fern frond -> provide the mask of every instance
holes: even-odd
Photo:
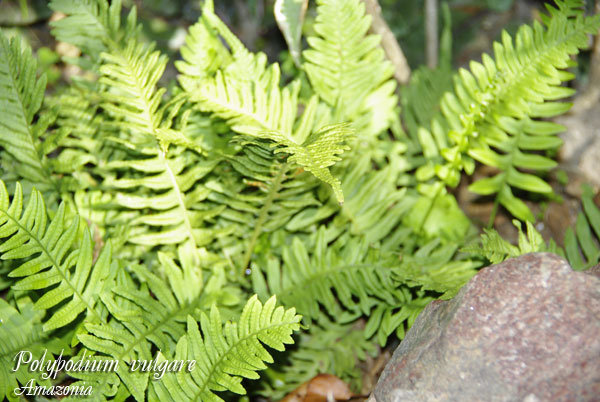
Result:
[[[572,228],[568,228],[565,234],[564,245],[565,255],[574,270],[583,270],[597,265],[600,261],[600,209],[594,201],[594,194],[590,186],[584,185],[581,199],[583,211],[578,214],[574,232]]]
[[[500,235],[495,229],[485,229],[480,239],[480,244],[476,243],[464,247],[461,251],[474,255],[478,255],[486,258],[492,264],[497,264],[509,258],[513,258],[531,252],[540,252],[547,251],[546,245],[541,235],[530,222],[526,222],[527,234],[523,234],[521,223],[517,220],[513,220],[513,224],[518,229],[519,235],[519,243],[516,247],[500,236]]]
[[[111,265],[111,247],[109,242],[103,249],[95,263],[92,262],[94,247],[88,228],[83,228],[83,236],[80,247],[75,247],[77,236],[80,230],[79,216],[74,218],[71,224],[67,226],[64,203],[60,206],[52,220],[48,223],[44,201],[39,191],[33,190],[26,208],[23,211],[23,198],[21,186],[17,184],[11,203],[5,185],[0,180],[0,238],[4,239],[0,249],[2,259],[20,259],[33,257],[10,272],[9,277],[24,277],[13,285],[13,290],[27,290],[46,289],[45,293],[34,303],[35,308],[47,310],[65,301],[43,325],[45,331],[62,327],[72,322],[81,313],[86,311],[91,320],[99,320],[102,314],[97,305],[98,297],[110,284],[114,269]]]
[[[196,366],[191,372],[167,373],[163,379],[152,383],[150,398],[169,401],[190,400],[213,401],[223,401],[215,392],[229,390],[238,394],[246,394],[245,390],[241,384],[242,378],[255,379],[259,378],[256,371],[266,369],[265,363],[273,363],[273,358],[262,344],[279,351],[283,351],[286,344],[294,343],[291,337],[292,332],[299,330],[301,317],[295,313],[295,309],[284,310],[282,306],[276,307],[275,297],[270,298],[264,305],[254,295],[247,303],[237,323],[227,322],[223,328],[219,310],[213,305],[209,316],[203,313],[200,321],[202,334],[198,327],[198,323],[189,315],[187,321],[188,329],[186,335],[179,340],[175,359],[181,360],[196,359]]]
[[[115,116],[124,128],[155,137],[159,143],[163,152],[167,151],[169,144],[181,145],[197,150],[195,144],[181,133],[171,128],[172,121],[164,116],[165,110],[159,106],[166,89],[162,88],[157,90],[156,85],[163,73],[167,62],[166,57],[157,51],[153,51],[153,45],[147,46],[130,39],[126,46],[110,53],[102,53],[103,65],[99,68],[102,75],[100,82],[108,85],[110,89],[105,94],[107,102],[102,106]]]
[[[40,119],[37,123],[33,123],[43,101],[46,84],[45,74],[37,79],[37,61],[32,57],[31,50],[28,46],[22,44],[20,38],[7,39],[2,31],[0,31],[0,86],[2,90],[0,94],[0,146],[15,162],[15,170],[23,177],[35,183],[48,183],[52,181],[41,150],[42,144],[40,138],[44,133],[49,122]]]
[[[48,6],[55,12],[64,13],[67,17],[50,23],[53,35],[58,41],[66,42],[78,47],[84,53],[91,57],[94,62],[98,62],[102,52],[109,50],[114,43],[124,42],[136,36],[139,31],[135,7],[131,10],[124,25],[121,22],[122,0],[108,2],[104,0],[52,0]]]
[[[344,144],[352,132],[347,125],[336,125],[323,127],[309,134],[312,129],[314,108],[307,109],[301,119],[297,131],[293,131],[296,115],[299,86],[297,82],[283,89],[279,88],[280,74],[277,64],[272,64],[258,81],[235,79],[218,71],[214,79],[206,81],[192,96],[192,100],[198,103],[201,109],[227,120],[233,130],[241,134],[263,139],[268,139],[281,146],[277,151],[290,154],[289,160],[296,163],[332,187],[339,202],[344,202],[340,181],[332,176],[329,169],[339,158],[335,156],[350,148]]]
[[[48,360],[52,358],[52,353],[59,353],[50,345],[48,334],[43,332],[41,321],[43,313],[35,311],[31,302],[23,303],[18,311],[5,300],[0,297],[0,337],[1,341],[0,346],[0,400],[6,398],[10,401],[16,401],[20,398],[14,394],[14,389],[18,388],[18,382],[25,384],[32,379],[38,384],[51,385],[49,379],[43,379],[40,372],[28,369],[28,365],[21,365],[15,373],[14,369],[18,360],[14,359],[19,353],[23,353],[23,359],[27,359],[30,352],[32,360],[41,359],[45,352],[51,355],[44,357]]]
[[[309,46],[302,54],[305,61],[303,66],[315,92],[335,110],[336,121],[354,121],[357,131],[362,138],[369,138],[388,128],[395,118],[397,100],[394,94],[396,84],[391,78],[393,74],[393,68],[390,62],[385,60],[383,50],[379,47],[380,37],[367,34],[371,21],[371,17],[365,14],[365,4],[357,0],[319,0],[317,4],[317,16],[314,27],[316,35],[306,38]]]
[[[318,101],[316,97],[309,101],[301,118],[296,119],[300,86],[297,80],[282,89],[280,86],[280,71],[277,63],[266,67],[266,57],[263,53],[255,55],[249,52],[212,11],[210,6],[205,5],[202,19],[214,29],[213,35],[219,34],[230,45],[233,62],[216,71],[212,78],[212,67],[203,66],[211,71],[206,71],[207,78],[194,85],[188,85],[184,75],[182,84],[186,85],[191,101],[198,103],[200,109],[228,121],[233,131],[244,135],[273,141],[275,145],[281,146],[278,152],[282,151],[290,154],[290,159],[332,187],[338,202],[344,202],[340,182],[332,176],[329,167],[338,160],[337,156],[349,148],[344,144],[352,131],[345,125],[331,126],[326,128],[315,124]],[[205,28],[203,35],[208,36],[210,32]],[[203,68],[196,63],[195,68]]]
[[[325,227],[320,227],[313,242],[310,246],[311,252],[307,251],[307,246],[296,236],[291,244],[282,250],[282,262],[273,256],[267,257],[260,263],[255,264],[252,270],[252,277],[255,291],[262,297],[273,293],[286,305],[296,307],[309,323],[320,314],[321,305],[333,317],[339,317],[344,311],[355,314],[368,314],[372,307],[380,303],[394,304],[397,300],[396,283],[392,281],[393,269],[393,261],[380,255],[374,249],[370,249],[366,242],[355,238],[342,238],[328,247]]]
[[[484,195],[496,194],[496,200],[519,219],[533,221],[533,216],[528,207],[518,198],[513,195],[512,187],[536,193],[549,194],[552,190],[545,181],[529,173],[524,173],[518,169],[545,171],[557,164],[547,157],[531,152],[555,149],[562,141],[555,135],[563,129],[557,124],[535,119],[554,116],[565,112],[571,104],[553,101],[569,96],[573,93],[571,89],[561,86],[562,82],[574,77],[563,70],[573,65],[570,57],[588,44],[587,34],[596,32],[600,24],[600,16],[584,17],[578,8],[582,3],[578,1],[558,1],[559,8],[551,10],[551,18],[546,19],[546,28],[537,22],[530,26],[522,26],[518,31],[514,41],[507,32],[502,33],[502,43],[494,43],[495,60],[486,54],[482,57],[483,63],[471,62],[469,71],[461,69],[455,78],[454,93],[446,93],[441,102],[441,109],[448,126],[448,136],[452,145],[439,151],[449,164],[436,167],[436,174],[447,183],[454,186],[458,183],[459,171],[463,169],[470,174],[474,167],[474,160],[499,169],[500,173],[491,178],[486,178],[472,184],[469,190]]]

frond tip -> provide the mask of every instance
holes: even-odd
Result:
[[[178,341],[176,359],[193,359],[197,362],[195,367],[183,376],[172,373],[164,376],[163,381],[154,382],[154,391],[160,400],[183,400],[224,401],[212,392],[228,390],[238,394],[246,394],[245,390],[241,384],[243,378],[255,379],[259,378],[257,371],[266,368],[265,362],[272,363],[273,359],[262,344],[266,345],[279,351],[283,351],[286,344],[294,343],[290,334],[300,329],[301,316],[297,315],[294,308],[286,310],[282,307],[276,307],[276,300],[273,295],[263,306],[255,294],[247,303],[237,323],[227,322],[223,328],[219,310],[213,305],[209,316],[202,314],[201,323],[202,335],[197,323],[192,317],[188,316],[188,333]]]

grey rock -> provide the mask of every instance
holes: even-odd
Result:
[[[482,270],[463,287],[453,300],[431,302],[418,317],[386,367],[369,402],[432,401],[600,401],[600,265],[586,272],[574,272],[564,259],[549,253],[535,253],[525,255]]]

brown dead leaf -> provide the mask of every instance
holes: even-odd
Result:
[[[286,396],[281,402],[320,402],[343,401],[348,401],[353,395],[347,384],[337,377],[330,374],[319,374],[309,381],[304,383]]]

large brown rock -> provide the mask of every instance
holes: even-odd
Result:
[[[537,253],[522,256],[481,270],[451,301],[432,301],[419,316],[386,367],[370,399],[371,402],[428,401],[600,401],[600,266],[586,272],[574,272],[563,258],[549,253]]]

